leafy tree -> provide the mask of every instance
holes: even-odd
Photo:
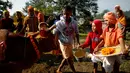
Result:
[[[0,0],[0,18],[2,18],[3,12],[5,10],[7,10],[7,8],[12,9],[12,6],[13,4],[7,0],[7,1]]]
[[[45,15],[47,15],[51,14],[55,12],[55,13],[59,13],[60,15],[60,12],[65,5],[70,5],[73,9],[73,15],[78,18],[84,18],[85,22],[80,26],[84,26],[83,27],[85,30],[87,26],[89,22],[88,23],[88,18],[92,16],[93,15],[95,16],[97,12],[98,8],[98,6],[96,2],[98,1],[96,0],[30,0],[30,1],[26,3],[26,7],[23,9],[26,13],[27,11],[27,6],[31,5],[39,10],[43,11]]]
[[[76,16],[81,17],[91,16],[91,13],[96,14],[98,9],[97,2],[96,4],[97,0],[59,0],[55,1],[56,5],[60,10],[63,6],[68,5],[72,6],[73,10],[73,14]]]
[[[31,0],[28,2],[26,2],[26,5],[24,9],[23,7],[24,12],[27,12],[27,7],[30,5],[34,7],[43,12],[44,12],[45,16],[46,15],[52,14],[54,10],[53,6],[54,4],[53,0]]]
[[[85,20],[84,23],[79,26],[79,29],[80,27],[82,31],[80,32],[85,32],[86,30],[87,28],[88,30],[89,23],[88,18],[92,17],[92,15],[95,16],[97,12],[98,8],[98,6],[96,2],[98,1],[96,0],[57,0],[56,2],[55,0],[56,6],[59,10],[61,10],[63,6],[68,5],[70,5],[73,9],[73,15],[77,17],[78,18],[83,18]]]
[[[98,19],[102,19],[104,14],[110,11],[107,9],[105,10],[101,13],[96,15],[95,18]]]
[[[32,5],[33,7],[37,7],[36,8],[41,10],[45,12],[45,13],[60,12],[62,8],[66,5],[68,5],[72,6],[73,10],[73,14],[77,16],[82,17],[91,16],[91,13],[96,14],[98,9],[97,2],[96,4],[97,0],[31,0],[28,2],[26,2],[26,7],[24,9],[25,13],[26,11],[27,6]]]
[[[130,10],[128,11],[124,11],[125,16],[130,17]]]
[[[124,11],[124,15],[126,16],[126,23],[127,23],[126,27],[126,31],[129,31],[130,33],[130,10],[128,11]]]

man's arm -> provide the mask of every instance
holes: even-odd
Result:
[[[24,34],[25,30],[27,26],[27,19],[29,18],[26,17],[24,18],[23,27],[19,33],[22,34]]]
[[[125,43],[123,39],[124,38],[119,38],[119,42],[121,47],[122,54],[127,54],[128,51],[127,51],[125,47]]]
[[[80,45],[79,36],[79,32],[78,25],[77,21],[74,22],[75,26],[74,24],[73,26],[75,30],[75,35],[78,45]]]
[[[56,24],[53,25],[49,28],[47,29],[50,31],[54,29],[55,27],[56,29]]]
[[[79,38],[79,34],[76,34],[77,43],[80,45]]]
[[[104,40],[101,40],[99,44],[98,44],[94,50],[94,52],[96,52],[101,49],[99,48],[102,47],[104,44]]]

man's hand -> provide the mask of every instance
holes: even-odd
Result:
[[[99,49],[100,48],[96,47],[93,52],[94,53],[96,53]]]
[[[127,49],[123,49],[121,50],[123,55],[124,55],[128,54],[128,50]]]

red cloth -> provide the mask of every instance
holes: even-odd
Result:
[[[0,61],[4,60],[5,58],[5,53],[6,45],[4,41],[0,42]]]
[[[48,32],[45,30],[40,30],[40,35],[43,37],[47,37],[48,36]]]
[[[37,59],[40,59],[40,50],[39,52],[38,47],[35,42],[33,36],[29,36],[30,39],[35,51],[37,55]]]
[[[6,29],[12,32],[15,28],[15,27],[13,23],[14,22],[13,19],[9,18],[2,18],[1,21],[2,22],[1,29]]]
[[[96,31],[98,32],[89,32],[86,38],[86,42],[85,40],[84,44],[81,45],[82,49],[83,48],[90,46],[90,53],[93,53],[94,50],[99,43],[100,41],[100,36],[102,33],[102,22],[99,20],[97,19],[92,22],[94,23],[96,27]]]
[[[95,48],[98,44],[100,41],[99,37],[100,39],[100,35],[94,32],[89,32],[86,38],[86,41],[84,42],[85,43],[80,46],[83,48],[90,46],[90,53],[94,53],[93,52]]]
[[[40,12],[39,12],[37,17],[38,17],[39,22],[44,22],[44,14]]]
[[[101,36],[102,32],[102,22],[99,20],[97,19],[92,22],[95,24],[97,31]]]

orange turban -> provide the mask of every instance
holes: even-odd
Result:
[[[34,10],[35,9],[31,6],[28,6],[27,10],[29,11],[27,12],[33,12]]]
[[[115,24],[116,24],[117,20],[115,14],[112,12],[108,12],[106,13],[105,13],[103,18],[106,20],[108,20],[110,23]]]

